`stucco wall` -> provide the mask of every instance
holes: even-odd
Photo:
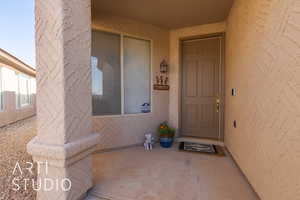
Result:
[[[15,72],[21,73],[21,72],[1,62],[0,61],[1,72],[1,76],[0,80],[2,84],[2,92],[3,108],[0,112],[0,127],[10,124],[15,122],[35,115],[36,114],[35,97],[35,86],[33,81],[34,77],[28,76],[31,77],[30,82],[31,101],[31,104],[27,106],[21,108],[17,108],[16,98],[17,84],[17,77],[15,76]]]
[[[22,108],[16,108],[16,97],[15,92],[8,91],[4,91],[3,94],[3,98],[4,106],[3,111],[0,111],[0,127],[4,126],[23,119],[33,116],[36,114],[35,100],[35,95],[32,95],[32,104],[24,107]]]
[[[225,22],[219,22],[221,23],[216,23],[196,26],[179,29],[171,30],[170,35],[170,92],[169,115],[169,120],[172,126],[176,128],[180,128],[180,115],[181,91],[180,66],[180,40],[183,39],[193,37],[197,37],[210,34],[219,33],[225,32],[226,24]]]
[[[144,114],[120,116],[106,117],[97,116],[93,117],[93,130],[101,135],[100,143],[98,146],[99,149],[107,149],[138,144],[144,142],[144,134],[147,132],[155,133],[157,127],[159,123],[168,119],[169,91],[159,91],[153,90],[152,105],[152,113]],[[169,54],[169,31],[152,25],[145,24],[131,20],[93,11],[93,28],[96,29],[122,33],[134,36],[152,40],[153,49],[152,50],[152,78],[155,82],[155,76],[159,71],[160,62],[164,59],[168,60]]]
[[[296,0],[236,0],[230,14],[228,21],[226,44],[226,94],[226,122],[225,141],[226,145],[249,180],[262,199],[271,200],[293,200],[300,199],[300,77],[300,1]],[[230,88],[237,88],[238,94],[234,97],[230,96]],[[232,128],[232,120],[237,120],[237,129]]]

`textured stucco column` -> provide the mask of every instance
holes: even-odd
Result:
[[[55,188],[49,191],[44,190],[44,186],[39,190],[37,196],[38,199],[81,199],[88,189],[92,187],[91,172],[91,153],[94,149],[98,141],[98,135],[91,133],[91,92],[90,63],[91,29],[91,4],[90,0],[36,0],[36,36],[37,58],[37,124],[38,134],[27,146],[28,152],[32,154],[35,161],[42,162],[48,161],[48,168],[45,163],[39,168],[38,180],[42,179],[42,185],[45,178],[56,180],[60,183],[66,178],[71,181],[73,187],[68,191],[63,191],[61,187]]]

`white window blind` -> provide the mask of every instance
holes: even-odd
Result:
[[[91,60],[92,82],[92,101],[93,115],[108,115],[135,114],[145,112],[150,112],[151,104],[151,41],[122,35],[92,30],[92,56]]]
[[[151,73],[150,64],[151,66],[150,58],[151,54],[150,49],[150,41],[137,39],[129,37],[124,37],[124,110],[125,114],[129,114],[140,113],[144,105],[150,104],[151,86],[150,85],[150,71]]]

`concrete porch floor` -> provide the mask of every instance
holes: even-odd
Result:
[[[90,192],[90,199],[129,200],[254,200],[259,199],[253,191],[243,176],[230,157],[226,156],[222,157],[211,155],[178,151],[177,148],[164,149],[157,146],[151,151],[147,152],[141,147],[136,147],[110,152],[94,154],[93,159],[93,171],[95,187]]]

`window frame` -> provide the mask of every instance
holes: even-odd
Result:
[[[18,109],[22,109],[24,108],[32,105],[31,100],[31,87],[30,89],[31,85],[30,76],[28,76],[24,74],[17,72],[15,72],[15,73],[17,77],[17,84],[16,101],[16,108]],[[20,87],[20,80],[21,76],[25,78],[26,78],[27,87],[28,97],[28,103],[24,104],[21,104]]]
[[[112,34],[116,34],[120,36],[120,67],[121,72],[120,76],[121,80],[121,114],[107,115],[94,115],[91,117],[98,118],[107,118],[118,117],[116,118],[123,117],[130,117],[148,115],[153,114],[153,86],[152,88],[153,82],[153,40],[149,38],[139,36],[109,29],[104,29],[100,28],[92,27],[92,31],[99,31],[108,33]],[[150,96],[150,112],[146,113],[138,113],[126,114],[125,111],[125,98],[124,77],[124,37],[128,37],[139,40],[144,40],[149,42],[150,44]]]

